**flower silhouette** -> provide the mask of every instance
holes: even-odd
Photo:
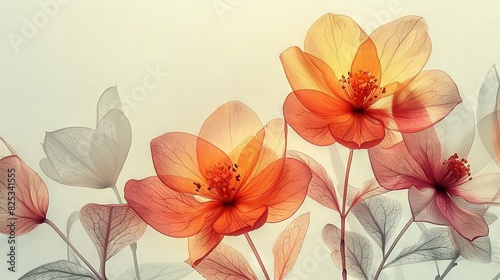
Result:
[[[43,145],[44,151],[47,157],[40,161],[40,167],[48,177],[62,184],[99,189],[114,187],[128,153],[131,143],[131,129],[130,124],[122,111],[116,87],[111,87],[104,92],[98,102],[97,109],[97,124],[96,129],[81,127],[70,127],[47,133]]]
[[[28,233],[39,225],[45,222],[49,201],[48,191],[46,186],[38,174],[29,167],[16,155],[11,155],[0,159],[0,233],[10,235],[22,235]]]
[[[366,149],[379,144],[388,147],[402,140],[399,132],[417,132],[429,127],[443,118],[461,101],[456,85],[448,75],[442,71],[434,70],[420,72],[430,55],[431,45],[427,30],[427,26],[422,18],[414,16],[407,16],[377,28],[369,37],[349,16],[326,14],[313,24],[306,36],[304,51],[296,47],[291,47],[282,53],[280,57],[288,80],[293,90],[284,103],[285,120],[301,137],[315,145],[329,145],[337,142],[350,149]]]
[[[298,160],[285,158],[286,146],[286,134],[284,121],[280,119],[273,120],[263,127],[255,113],[243,104],[238,102],[229,102],[218,108],[203,124],[198,137],[190,134],[177,132],[167,133],[152,140],[151,147],[153,162],[157,176],[138,181],[132,180],[128,181],[125,188],[125,198],[132,208],[150,225],[163,234],[174,237],[189,237],[189,251],[191,264],[196,265],[219,244],[224,235],[240,235],[259,228],[266,222],[279,222],[291,216],[303,202],[311,176],[309,168]]]
[[[488,235],[488,225],[475,204],[483,205],[494,204],[496,199],[495,195],[499,188],[500,174],[494,173],[472,176],[471,167],[466,158],[472,145],[474,132],[474,119],[472,114],[467,114],[460,105],[442,123],[418,133],[403,134],[403,141],[388,149],[376,147],[370,150],[370,159],[376,179],[385,188],[390,190],[409,189],[409,201],[413,215],[414,221],[425,221],[437,224],[450,226],[466,239],[471,240]]]

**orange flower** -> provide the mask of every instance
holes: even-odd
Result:
[[[382,26],[368,36],[349,16],[326,14],[313,24],[306,36],[304,51],[296,47],[292,47],[283,52],[280,57],[287,77],[293,91],[287,98],[284,105],[285,119],[298,134],[308,141],[316,145],[330,145],[337,142],[351,149],[360,149],[369,148],[379,144],[390,146],[401,140],[400,132],[418,132],[431,126],[443,118],[461,101],[456,85],[448,75],[442,71],[434,70],[420,72],[430,55],[431,45],[427,30],[427,26],[422,18],[414,16],[407,16]]]
[[[141,181],[131,180],[125,186],[125,197],[132,208],[150,225],[163,234],[174,237],[189,237],[189,251],[191,264],[196,265],[219,244],[224,235],[239,235],[261,227],[266,222],[279,222],[291,216],[303,202],[311,176],[309,168],[298,160],[285,158],[286,146],[286,126],[282,119],[274,119],[263,128],[256,114],[243,104],[238,102],[229,102],[216,110],[204,123],[198,137],[190,134],[177,132],[167,133],[152,140],[151,147],[154,167],[158,176],[147,178]]]

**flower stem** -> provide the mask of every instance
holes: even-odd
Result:
[[[342,279],[347,280],[346,256],[345,251],[345,231],[346,215],[347,217],[346,211],[346,207],[349,175],[352,162],[353,154],[352,148],[349,153],[345,176],[344,180],[343,195],[342,201],[341,218],[341,223],[340,250],[342,265]]]
[[[75,253],[88,267],[96,276],[99,280],[105,280],[97,271],[86,259],[74,246],[69,240],[62,232],[51,220],[47,219],[45,219],[44,223],[48,224],[49,226],[53,228],[56,232],[67,244]]]
[[[447,274],[451,271],[452,268],[458,265],[457,260],[460,256],[459,254],[458,256],[451,260],[451,261],[445,270],[442,275],[440,275],[436,276],[436,280],[443,280]]]
[[[377,280],[383,268],[385,263],[395,247],[398,242],[412,223],[413,223],[413,217],[411,217],[405,225],[401,231],[395,239],[388,250],[383,257],[383,258],[379,266],[373,279],[373,280]]]
[[[253,242],[248,234],[249,233],[244,233],[244,235],[250,246],[261,268],[267,280],[270,280],[270,278],[264,265],[260,256],[259,255],[257,250]]]
[[[132,251],[134,266],[136,277],[137,280],[141,280],[138,263],[137,254],[137,243],[135,242],[129,245]],[[120,204],[121,204],[123,203],[115,183],[114,185],[110,187],[112,188],[119,203]]]

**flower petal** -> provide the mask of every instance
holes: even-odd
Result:
[[[403,140],[407,150],[411,156],[421,168],[427,178],[431,181],[436,181],[442,178],[445,174],[446,168],[442,168],[442,163],[445,158],[441,150],[441,144],[433,127],[431,127],[423,131],[415,133],[403,133]]]
[[[489,232],[488,226],[486,222],[482,216],[478,214],[464,209],[456,205],[454,201],[450,197],[443,195],[437,195],[436,198],[436,205],[439,210],[444,217],[448,220],[451,226],[461,235],[465,238],[471,241],[479,237],[487,236]]]
[[[328,118],[317,115],[306,108],[298,99],[294,92],[288,95],[285,101],[283,110],[285,119],[288,124],[303,138],[307,141],[315,145],[326,146],[333,144],[335,140],[330,132]]]
[[[49,202],[49,196],[47,188],[45,184],[37,173],[30,168],[16,155],[12,155],[0,159],[0,233],[12,235],[10,224],[15,218],[15,234],[20,236],[29,232],[45,221]],[[15,210],[11,209],[15,203]]]
[[[350,113],[342,116],[348,118],[347,120],[339,122],[334,121],[330,125],[330,131],[337,142],[350,149],[367,149],[373,147],[381,142],[385,135],[385,126],[377,119],[373,118],[367,114]]]
[[[394,95],[392,111],[397,124],[396,130],[403,132],[416,132],[428,128],[448,115],[454,107],[462,101],[459,95],[457,87],[451,78],[444,72],[437,70],[431,70],[429,71],[424,71],[419,74],[400,92]]]
[[[266,221],[268,212],[267,210],[267,206],[260,204],[251,204],[237,201],[232,205],[226,206],[213,224],[212,227],[215,232],[226,235],[236,236],[256,229],[262,226]]]
[[[233,151],[253,137],[261,130],[263,126],[258,117],[251,109],[241,102],[231,101],[217,108],[205,121],[202,126],[198,135],[201,138],[214,145],[228,155],[230,155]],[[231,158],[232,162],[237,162],[237,158]]]
[[[418,188],[413,186],[409,188],[408,196],[410,205],[414,221],[428,222],[440,225],[450,225],[449,221],[445,218],[439,210],[436,204],[436,197],[437,195],[435,189],[431,188]]]
[[[310,53],[324,62],[331,68],[334,74],[338,77],[345,75],[351,70],[351,65],[359,47],[368,37],[358,24],[349,17],[341,15],[325,14],[312,25],[307,34],[305,41],[305,45],[304,49],[306,53]]]
[[[500,166],[500,111],[496,111],[488,115],[478,122],[478,132],[482,143],[492,159]],[[490,162],[488,159],[488,163]]]
[[[121,103],[117,89],[117,86],[113,86],[106,89],[102,94],[98,101],[97,106],[97,126],[99,126],[99,123],[104,116],[110,111],[114,109],[123,112],[122,104]]]
[[[194,235],[200,232],[207,222],[207,217],[218,211],[219,204],[215,202],[209,202],[201,203],[195,200],[193,196],[183,194],[170,189],[161,182],[158,177],[149,177],[142,180],[130,180],[126,183],[125,190],[125,198],[130,206],[133,208],[144,221],[158,231],[166,235],[174,237],[185,237]]]
[[[377,55],[377,49],[375,45],[372,40],[368,37],[359,47],[353,60],[351,68],[351,72],[355,72],[362,69],[367,70],[371,73],[370,74],[374,76],[377,81],[380,81],[381,72],[381,68],[379,59]]]
[[[381,65],[382,73],[380,82],[381,88],[394,82],[402,82],[412,78],[418,74],[428,60],[431,50],[431,44],[429,36],[427,32],[427,26],[423,18],[415,16],[406,16],[383,25],[374,31],[370,36],[376,46]]]
[[[189,261],[190,261],[191,266],[195,266],[199,264],[223,239],[224,235],[213,231],[211,224],[205,227],[197,234],[188,238],[188,248],[190,257]]]
[[[500,204],[500,173],[493,173],[489,174],[486,174],[475,177],[471,180],[464,183],[448,190],[450,194],[460,197],[471,203],[478,204]]]
[[[391,190],[408,189],[413,185],[421,187],[427,186],[432,183],[427,178],[422,169],[408,151],[403,142],[402,142],[395,145],[389,149],[385,149],[377,146],[368,150],[371,165],[376,178],[382,187]]]

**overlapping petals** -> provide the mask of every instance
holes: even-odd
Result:
[[[387,150],[375,146],[370,152],[370,159],[376,178],[383,187],[390,190],[409,189],[409,201],[413,215],[415,221],[425,221],[438,224],[451,226],[466,239],[471,240],[488,235],[488,226],[481,214],[468,205],[477,204],[497,204],[496,194],[500,186],[500,174],[496,173],[473,176],[470,172],[470,166],[466,159],[473,140],[474,126],[472,117],[463,110],[461,105],[459,109],[444,122],[418,133],[408,134],[403,134],[403,142],[399,143]],[[459,121],[455,117],[464,118]]]
[[[385,147],[393,146],[400,138],[395,132],[416,132],[428,128],[443,118],[461,101],[456,85],[446,73],[437,70],[420,72],[430,55],[431,47],[426,25],[422,17],[408,16],[381,26],[369,36],[348,16],[326,14],[316,21],[306,35],[304,51],[296,47],[292,47],[283,52],[280,57],[287,77],[293,91],[287,98],[284,105],[285,119],[298,134],[308,141],[316,145],[328,145],[337,142],[351,149],[360,149],[369,148],[381,144]]]
[[[198,136],[177,132],[167,133],[152,140],[151,146],[153,161],[157,176],[138,181],[130,179],[125,188],[125,198],[134,210],[150,225],[161,233],[175,237],[189,237],[190,262],[195,265],[214,249],[225,235],[239,235],[261,227],[266,222],[279,222],[291,216],[303,202],[311,176],[309,168],[298,160],[286,158],[286,133],[284,120],[274,119],[263,128],[256,114],[243,104],[238,102],[230,102],[218,108],[205,122]]]

